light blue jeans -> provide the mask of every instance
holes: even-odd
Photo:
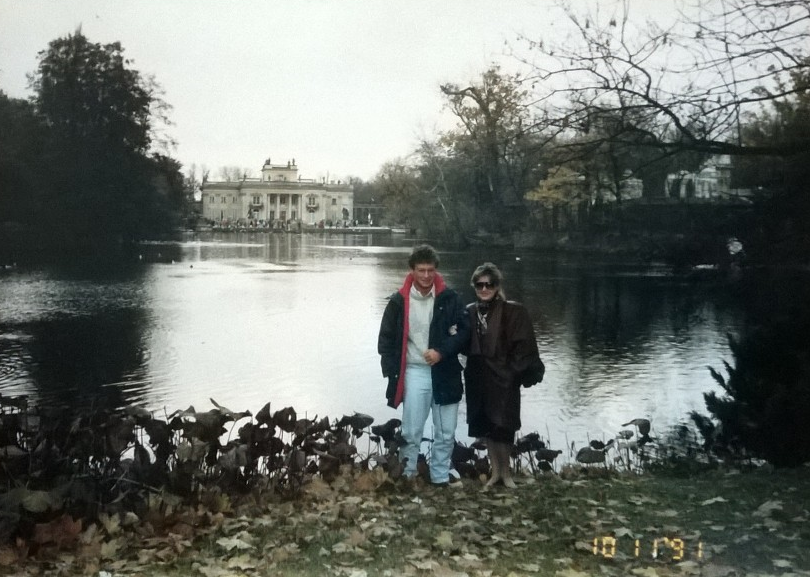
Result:
[[[405,374],[405,391],[403,405],[402,434],[407,444],[402,447],[400,454],[402,459],[407,458],[404,474],[409,478],[417,474],[416,466],[423,436],[433,439],[429,463],[431,481],[435,483],[447,482],[449,478],[450,463],[455,439],[459,403],[448,405],[438,405],[433,400],[431,370],[430,366],[408,365]],[[433,430],[431,435],[424,434],[428,413],[432,413]]]

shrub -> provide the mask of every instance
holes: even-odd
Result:
[[[735,361],[735,367],[724,361],[727,377],[710,367],[711,374],[726,394],[719,396],[714,392],[704,393],[706,407],[713,419],[694,411],[691,416],[704,438],[706,447],[714,453],[761,458],[778,467],[794,467],[810,461],[810,430],[805,421],[810,412],[810,344],[807,340],[809,324],[795,319],[783,319],[756,329],[740,341],[729,335],[729,345]]]

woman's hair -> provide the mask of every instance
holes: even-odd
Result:
[[[485,276],[489,276],[491,282],[495,284],[495,288],[496,296],[499,296],[501,299],[506,300],[505,293],[502,286],[503,282],[503,275],[496,265],[490,262],[486,262],[476,268],[471,277],[471,286],[474,286],[480,277]]]

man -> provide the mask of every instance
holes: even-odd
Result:
[[[428,414],[432,412],[433,428],[433,442],[430,459],[430,481],[438,486],[449,483],[450,461],[454,444],[458,410],[463,390],[461,376],[462,368],[457,355],[467,344],[469,337],[469,320],[461,295],[448,287],[438,272],[439,256],[430,245],[420,245],[413,250],[408,261],[410,270],[401,288],[390,297],[382,319],[378,341],[383,376],[389,380],[386,395],[389,406],[396,408],[403,402],[402,433],[406,445],[402,447],[400,455],[405,464],[404,475],[409,478],[416,477],[418,456]]]

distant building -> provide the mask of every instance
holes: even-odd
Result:
[[[353,200],[353,186],[339,181],[305,179],[300,176],[294,159],[284,164],[272,164],[269,157],[262,166],[260,178],[245,178],[234,181],[206,182],[202,187],[202,217],[211,221],[222,224],[237,224],[280,228],[299,223],[315,225],[321,222],[341,223],[348,222],[354,213]]]
[[[584,175],[566,168],[562,167],[557,169],[546,179],[539,182],[537,188],[529,192],[524,196],[526,200],[551,204],[559,202],[565,203],[572,202],[578,202],[586,200],[590,203],[601,202],[613,202],[617,200],[614,183],[603,177],[598,184],[588,180]],[[632,176],[631,172],[626,170],[620,182],[620,192],[622,201],[641,198],[643,193],[643,184],[642,180]]]
[[[669,197],[684,199],[690,198],[709,199],[727,198],[733,195],[731,191],[731,175],[732,165],[730,155],[717,155],[712,157],[703,164],[697,172],[691,172],[683,171],[667,176],[666,184]]]

